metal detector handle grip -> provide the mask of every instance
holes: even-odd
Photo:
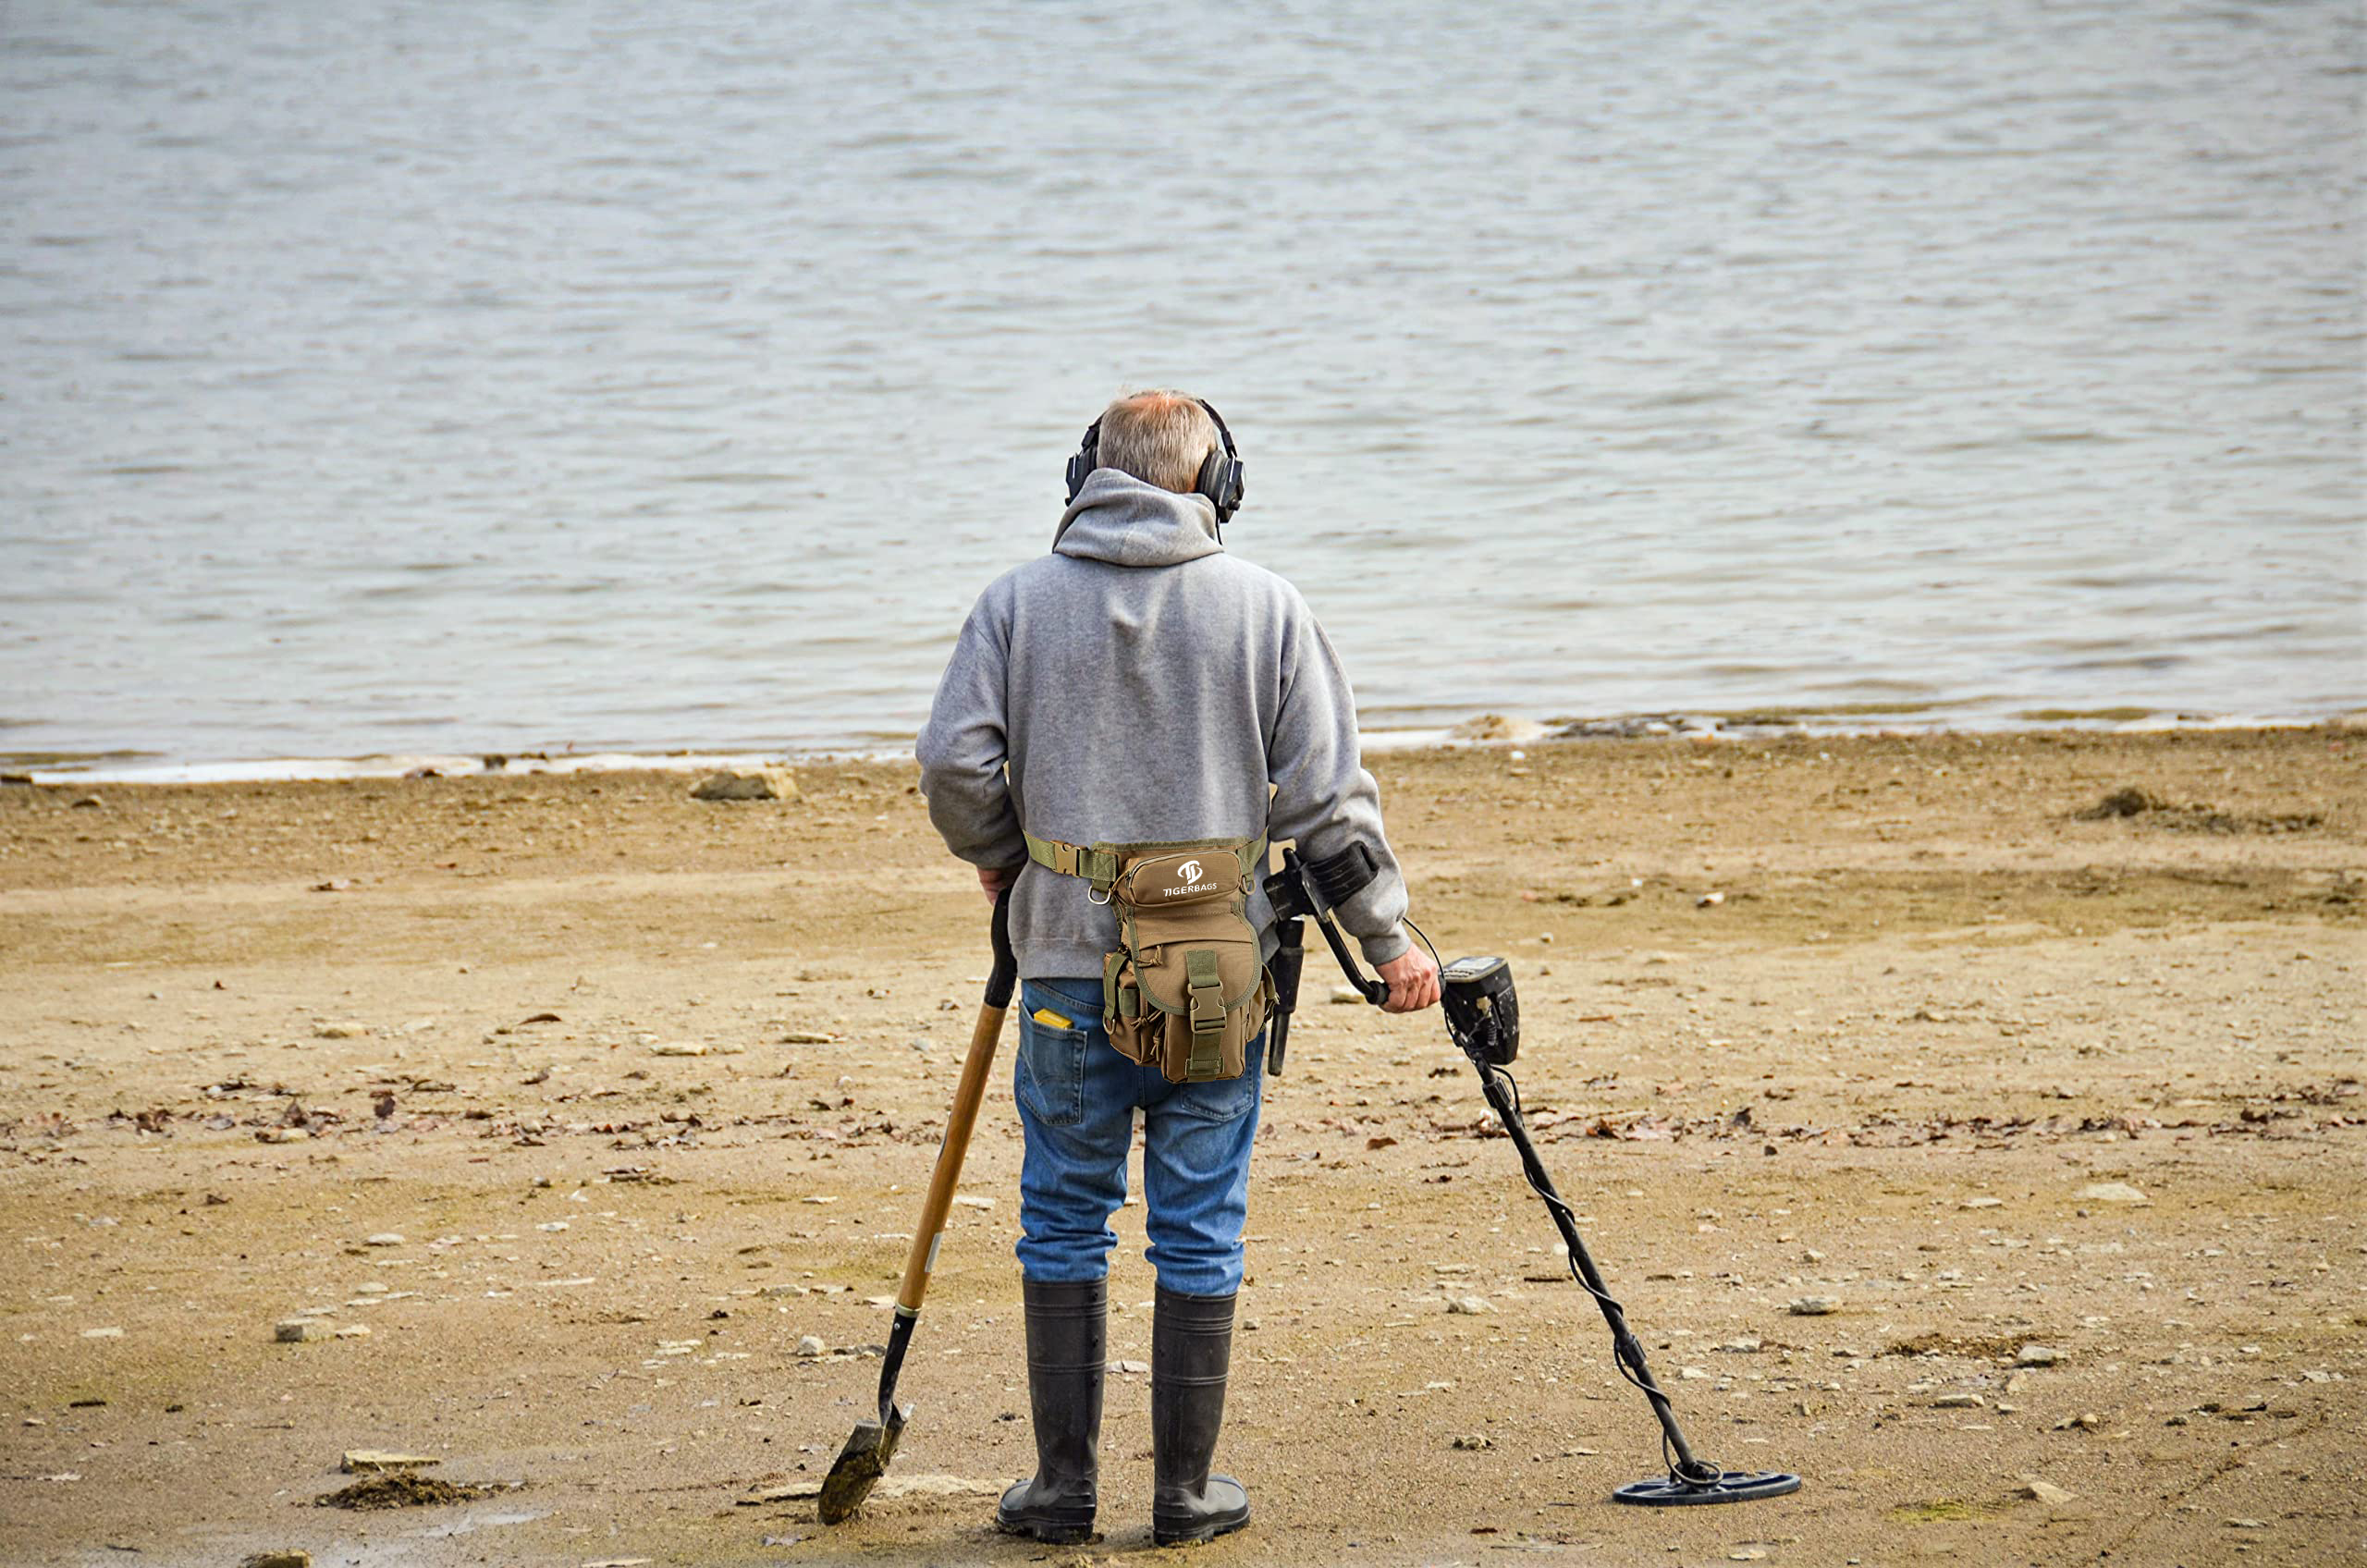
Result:
[[[1317,923],[1340,966],[1351,985],[1370,1003],[1377,1006],[1385,1003],[1390,991],[1387,983],[1378,978],[1367,976],[1350,952],[1334,921],[1327,913],[1318,917]]]

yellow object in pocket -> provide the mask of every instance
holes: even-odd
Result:
[[[1033,1019],[1039,1023],[1050,1027],[1061,1029],[1070,1029],[1075,1027],[1070,1019],[1054,1012],[1048,1008],[1040,1008],[1032,1014]]]

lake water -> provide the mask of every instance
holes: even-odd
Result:
[[[880,749],[915,730],[955,628],[986,579],[1047,545],[1079,430],[1122,386],[1178,384],[1217,401],[1241,437],[1250,491],[1229,544],[1300,583],[1343,649],[1372,727],[1439,726],[1487,709],[1530,716],[1872,705],[1931,722],[1996,725],[2053,709],[2309,717],[2367,704],[2361,19],[2355,4],[1571,5],[520,5],[0,0],[0,753],[143,753],[176,761],[492,749]]]

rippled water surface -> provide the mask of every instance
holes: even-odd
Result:
[[[142,750],[183,759],[531,746],[809,748],[872,743],[915,729],[953,631],[984,580],[1047,544],[1077,431],[1121,386],[1177,383],[1217,400],[1241,435],[1251,488],[1231,545],[1300,582],[1343,647],[1372,723],[1678,708],[1918,704],[1977,723],[2059,707],[2311,715],[2363,703],[2361,28],[2350,3],[1625,6],[523,5],[0,1],[0,752]]]

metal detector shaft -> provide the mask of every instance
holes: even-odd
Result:
[[[1642,1347],[1630,1329],[1619,1305],[1613,1297],[1577,1231],[1566,1201],[1562,1199],[1535,1149],[1504,1074],[1497,1068],[1474,1060],[1486,1097],[1514,1143],[1530,1182],[1540,1194],[1568,1249],[1571,1259],[1599,1305],[1612,1333],[1615,1355],[1646,1395],[1662,1427],[1679,1474],[1693,1473],[1699,1465],[1676,1420],[1670,1402],[1649,1372]]]

